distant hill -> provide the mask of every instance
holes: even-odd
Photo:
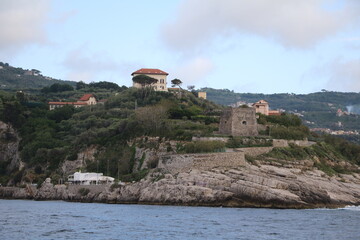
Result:
[[[282,109],[288,112],[299,114],[307,125],[312,128],[329,128],[335,130],[360,130],[360,93],[350,92],[336,92],[326,91],[307,94],[290,94],[286,93],[278,94],[267,94],[245,93],[236,93],[227,89],[221,89],[203,88],[198,91],[203,91],[207,92],[207,98],[215,103],[225,105],[231,105],[240,102],[253,103],[259,100],[263,99],[269,102],[271,109]],[[338,108],[347,113],[341,116],[336,115]]]
[[[49,86],[55,83],[64,83],[68,84],[72,86],[76,86],[76,82],[72,81],[67,81],[55,79],[51,78],[52,77],[43,76],[39,70],[33,69],[29,70],[11,66],[7,63],[0,62],[0,90],[16,90],[35,89],[39,89],[44,87]]]

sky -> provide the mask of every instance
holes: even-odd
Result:
[[[183,88],[190,85],[195,85],[196,89],[207,87],[232,90],[242,93],[309,93],[324,90],[350,92],[360,92],[360,0],[170,0],[75,0],[0,0],[0,62],[8,62],[11,66],[40,70],[43,75],[64,80],[91,82],[108,81],[127,86],[132,86],[131,73],[141,68],[157,68],[169,73],[168,82],[176,77],[183,82]]]

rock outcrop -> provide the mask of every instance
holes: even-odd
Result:
[[[175,205],[214,206],[239,207],[302,208],[327,207],[338,207],[348,205],[360,205],[360,175],[355,173],[348,175],[342,175],[330,177],[321,171],[314,169],[304,169],[305,164],[289,168],[264,164],[257,166],[247,163],[240,167],[234,168],[219,167],[208,170],[193,169],[185,172],[167,173],[158,169],[150,173],[147,178],[135,183],[113,186],[100,185],[96,186],[64,185],[53,185],[45,182],[32,196],[25,188],[17,191],[11,188],[0,187],[0,198],[32,198],[38,200],[58,200],[92,202],[125,203],[160,204]],[[80,189],[90,189],[85,191]]]
[[[20,138],[18,134],[15,129],[11,127],[11,125],[5,123],[0,121],[0,163],[5,162],[7,167],[6,166],[6,171],[9,172],[20,169],[23,165],[20,158],[18,149],[20,140]]]

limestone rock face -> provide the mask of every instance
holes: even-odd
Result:
[[[180,167],[178,172],[156,169],[150,172],[146,178],[138,182],[111,187],[107,185],[92,185],[88,186],[76,185],[53,185],[49,183],[43,183],[40,189],[31,194],[31,190],[0,187],[0,198],[33,198],[37,200],[61,200],[91,202],[124,203],[131,203],[208,206],[249,207],[295,208],[338,207],[348,205],[360,205],[360,175],[356,173],[349,175],[340,174],[331,177],[311,166],[308,161],[302,163],[298,162],[282,166],[266,164],[253,165],[248,163],[235,167],[196,168],[184,170]]]
[[[20,138],[17,132],[10,125],[0,121],[0,162],[7,162],[7,171],[10,172],[16,169],[20,169],[23,165],[21,161],[18,149],[19,147]]]
[[[86,162],[88,161],[92,162],[95,161],[95,157],[94,155],[98,152],[98,148],[96,145],[92,145],[81,151],[77,154],[77,159],[73,160],[74,161],[66,160],[64,161],[61,167],[62,172],[66,175],[72,174],[82,167],[86,166]]]

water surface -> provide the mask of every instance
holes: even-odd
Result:
[[[0,200],[0,240],[33,239],[125,239],[250,239],[360,239],[360,207],[350,207],[339,209],[291,210],[231,208],[187,207],[163,206],[131,205],[119,205],[88,203],[74,203],[58,201]]]

